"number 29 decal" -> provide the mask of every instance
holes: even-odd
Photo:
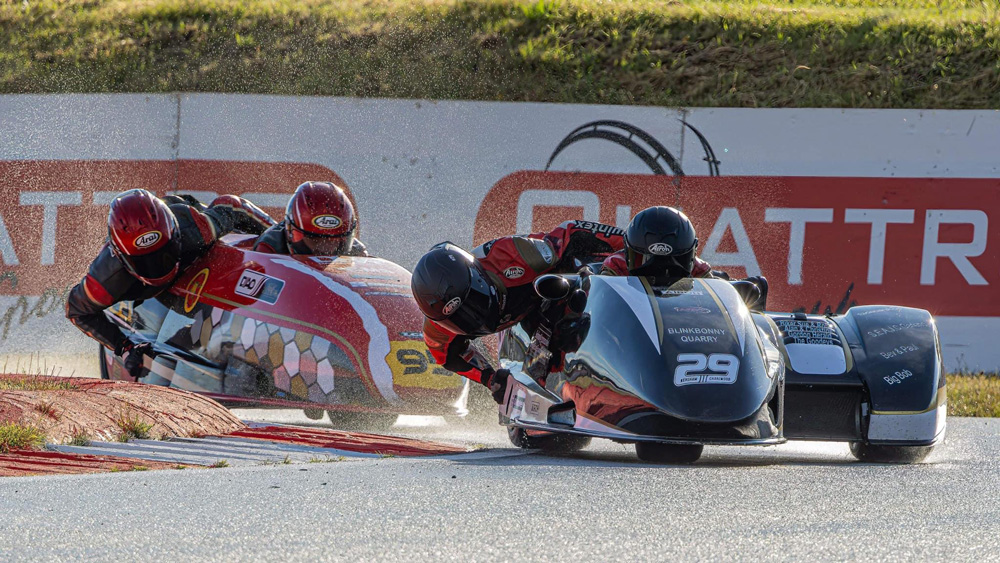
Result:
[[[739,369],[739,358],[731,354],[714,354],[708,355],[697,353],[683,353],[677,355],[677,366],[674,373],[674,386],[681,386],[699,384],[731,384],[736,382]]]

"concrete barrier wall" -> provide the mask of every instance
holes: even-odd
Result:
[[[278,216],[288,195],[300,181],[336,178],[347,186],[360,211],[362,238],[376,254],[410,267],[429,246],[444,239],[468,246],[500,234],[546,229],[565,218],[586,218],[624,225],[635,211],[652,204],[681,205],[692,217],[700,235],[702,256],[737,275],[761,272],[773,282],[772,308],[838,311],[856,303],[890,303],[928,308],[937,316],[950,369],[999,368],[1000,354],[991,336],[1000,326],[1000,230],[989,224],[1000,220],[1000,111],[678,109],[610,106],[288,97],[197,94],[193,95],[56,95],[0,96],[0,315],[0,356],[43,350],[45,354],[90,354],[94,345],[61,319],[61,291],[79,279],[102,241],[107,203],[115,193],[133,187],[194,192],[206,198],[216,193],[242,193]]]

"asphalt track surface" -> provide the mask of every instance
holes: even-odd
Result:
[[[466,428],[398,424],[392,432],[489,446],[487,450],[448,458],[350,460],[341,462],[0,479],[0,560],[388,560],[392,561],[543,560],[913,560],[1000,561],[1000,419],[951,419],[947,441],[922,465],[904,466],[855,463],[843,444],[804,443],[762,448],[706,448],[706,455],[692,467],[639,464],[632,448],[600,440],[573,457],[554,457],[511,449],[500,427]]]

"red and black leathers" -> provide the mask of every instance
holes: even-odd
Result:
[[[169,287],[172,281],[160,286],[146,285],[131,275],[113,253],[106,242],[83,279],[71,289],[67,299],[66,316],[79,329],[112,350],[121,350],[127,339],[118,327],[106,318],[103,310],[121,301],[140,301],[154,297]],[[188,203],[172,203],[169,208],[176,218],[181,236],[181,261],[178,276],[209,249],[222,236],[235,230],[257,235],[275,223],[268,215],[252,204],[238,197],[229,195],[217,198],[210,207],[201,211],[195,205]]]
[[[289,255],[291,252],[288,243],[287,231],[284,220],[268,228],[264,233],[259,236],[254,245],[253,250],[266,253]],[[355,238],[349,251],[343,254],[345,256],[359,256],[364,257],[369,256],[365,245]]]
[[[543,274],[557,272],[576,272],[578,268],[577,260],[587,262],[600,259],[623,248],[623,230],[612,226],[588,221],[566,221],[551,232],[503,237],[486,243],[474,249],[472,253],[477,262],[490,278],[499,293],[501,313],[500,323],[496,332],[523,321],[528,321],[541,302],[533,287],[534,280]],[[433,320],[425,319],[424,328],[425,341],[436,361],[446,368],[481,383],[484,372],[473,364],[467,350],[473,337],[455,334]]]

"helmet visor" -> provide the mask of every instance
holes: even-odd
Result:
[[[354,244],[353,231],[340,235],[324,236],[307,233],[289,222],[288,226],[289,236],[289,245],[294,254],[326,256],[334,256],[346,254]]]
[[[463,299],[457,310],[442,319],[434,321],[455,333],[472,336],[482,336],[494,333],[498,327],[500,318],[499,301],[496,295],[496,290],[480,269],[476,266],[471,266],[470,271],[472,277],[469,291]]]
[[[630,275],[639,276],[650,276],[659,279],[676,279],[690,277],[694,264],[694,249],[680,254],[665,256],[640,253],[628,247],[627,252],[630,256],[628,262]]]
[[[143,282],[150,285],[157,285],[168,282],[179,270],[180,256],[180,242],[179,237],[175,236],[163,247],[153,252],[142,255],[132,255],[118,254],[120,259],[129,271]]]

